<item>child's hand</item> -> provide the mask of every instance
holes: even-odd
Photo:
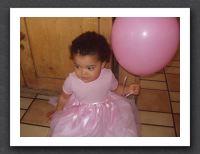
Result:
[[[53,116],[54,113],[57,112],[64,110],[61,108],[61,109],[57,107],[57,108],[54,109],[46,114],[46,115],[49,121],[50,120],[51,120]]]
[[[130,85],[127,87],[126,97],[128,95],[134,94],[132,95],[139,95],[140,89],[140,85],[135,83]]]
[[[53,110],[53,111],[48,112],[46,115],[49,121],[50,120],[51,120],[53,115],[56,111],[57,110]]]

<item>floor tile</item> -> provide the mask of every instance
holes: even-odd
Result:
[[[171,61],[167,66],[181,67],[180,66],[180,61]]]
[[[173,101],[179,101],[180,103],[180,92],[169,92],[170,96],[170,100]]]
[[[155,74],[150,76],[142,77],[140,78],[143,80],[148,80],[161,81],[167,81],[165,79],[165,75],[162,73],[157,73]]]
[[[180,49],[178,49],[173,59],[174,60],[179,61],[180,59]]]
[[[50,128],[37,126],[25,124],[20,124],[20,136],[23,137],[47,137],[48,135],[49,129]]]
[[[20,87],[20,93],[26,93],[33,94],[37,94],[38,90],[37,89],[33,89],[24,87]]]
[[[44,100],[40,100],[36,99],[32,104],[30,108],[29,109],[26,114],[21,121],[27,123],[35,124],[45,126],[49,126],[49,122],[47,116],[46,116],[48,112],[52,111],[54,108],[53,106],[48,103],[48,101]]]
[[[52,97],[54,96],[44,95],[41,94],[37,95],[38,100],[39,99],[43,99],[48,100]]]
[[[140,81],[141,87],[142,88],[140,94],[137,98],[137,104],[139,111],[141,122],[142,123],[141,130],[142,136],[149,137],[166,137],[175,136],[175,128],[179,137],[180,135],[180,80],[180,61],[179,63],[180,56],[180,52],[177,52],[174,58],[164,69],[153,75],[144,77],[137,77],[129,73],[122,69],[120,69],[120,82],[123,83],[124,77],[128,75],[127,85],[131,83]],[[21,131],[20,129],[21,136],[36,136],[40,137],[48,135],[49,128],[49,122],[45,114],[55,108],[48,103],[49,98],[58,94],[58,92],[49,91],[43,90],[37,90],[25,88],[20,89],[22,97],[20,101],[20,117],[22,117],[21,124]],[[37,99],[32,103],[33,100],[37,95]],[[174,121],[171,113],[173,110]],[[172,110],[171,112],[170,100],[171,100]],[[170,92],[168,94],[168,87]],[[24,123],[26,123],[32,124],[30,125]],[[26,113],[26,108],[28,110]],[[166,74],[166,79],[165,76],[165,72]],[[47,127],[40,127],[45,126]]]
[[[23,97],[31,98],[35,98],[36,94],[35,92],[30,92],[22,91],[24,92],[20,92],[20,96]]]
[[[25,87],[20,87],[20,91],[21,93],[24,92],[31,92],[34,93],[32,92],[37,93],[38,90],[37,89],[33,89]]]
[[[152,81],[144,80],[140,80],[140,82],[141,88],[152,89],[167,90],[167,87],[166,82],[162,82]]]
[[[20,109],[20,120],[22,118],[26,111],[27,110]]]
[[[33,100],[34,99],[28,98],[22,98],[21,96],[20,101],[20,108],[23,109],[28,109],[29,106]]]
[[[151,112],[143,111],[139,111],[140,122],[143,124],[151,124],[156,125],[171,126],[173,127],[173,119],[172,114],[167,113]]]
[[[121,67],[120,66],[119,72],[120,76],[119,77],[119,81],[118,79],[119,83],[123,84],[125,76],[126,77],[127,75],[127,79],[126,84],[128,85],[132,83],[139,82],[139,77],[135,76],[132,74],[128,72]]]
[[[137,104],[139,109],[141,110],[150,111],[167,112],[171,112],[170,102],[169,99],[168,92],[166,91],[157,90],[141,89],[140,95],[137,98]]]
[[[167,82],[169,90],[170,91],[180,91],[180,77],[178,73],[178,75],[176,74],[166,74]]]
[[[180,136],[180,116],[181,115],[177,114],[172,115],[174,116],[175,128],[176,128],[177,136]]]
[[[141,128],[141,133],[142,137],[175,137],[175,135],[174,128],[166,127],[156,126],[146,125],[142,125]]]
[[[59,94],[61,92],[52,91],[42,90],[38,90],[38,94],[46,95],[50,96],[54,96]]]
[[[164,73],[164,68],[159,71],[155,73]]]
[[[178,67],[165,67],[165,73],[176,74],[180,74],[180,68]]]
[[[172,106],[173,113],[180,113],[180,103],[178,102],[171,102]]]
[[[164,73],[164,68],[159,71],[155,73],[162,73],[160,74]]]
[[[37,94],[50,95],[56,95],[59,93],[55,91],[43,90],[35,89],[25,88],[21,88],[20,91],[20,93],[33,93]]]

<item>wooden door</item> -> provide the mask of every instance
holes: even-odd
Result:
[[[21,73],[25,78],[20,80],[23,81],[25,86],[30,88],[39,89],[43,89],[60,91],[64,80],[69,73],[73,71],[73,67],[72,62],[69,58],[69,46],[74,38],[86,31],[95,31],[100,33],[104,35],[110,43],[110,36],[112,24],[112,18],[82,17],[84,18],[74,17],[30,17],[28,18],[20,18],[20,27],[21,35],[24,35],[21,40],[20,45],[21,53],[20,58],[21,69],[22,69]]]

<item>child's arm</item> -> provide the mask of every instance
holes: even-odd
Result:
[[[70,96],[70,94],[65,94],[67,93],[62,92],[59,97],[58,100],[56,107],[54,110],[47,113],[47,118],[48,116],[49,120],[51,119],[53,114],[57,111],[62,111],[65,105],[65,104],[68,100]]]
[[[62,92],[58,99],[58,102],[56,107],[56,111],[60,111],[63,110],[64,107],[66,102],[68,101],[69,97],[71,94],[67,94],[64,92]]]
[[[69,98],[71,94],[67,94],[64,92],[63,91],[59,97],[58,102],[56,107],[56,111],[60,111],[63,110],[63,109],[65,105],[65,104]]]
[[[126,96],[127,95],[133,94],[134,95],[139,95],[140,87],[140,85],[135,83],[133,84],[131,84],[128,86],[123,87],[123,85],[119,84],[118,87],[113,91],[120,95]]]

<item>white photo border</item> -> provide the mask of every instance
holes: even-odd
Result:
[[[10,146],[190,146],[190,8],[10,8]],[[110,137],[20,137],[20,68],[20,17],[180,17],[180,87],[180,137]]]

